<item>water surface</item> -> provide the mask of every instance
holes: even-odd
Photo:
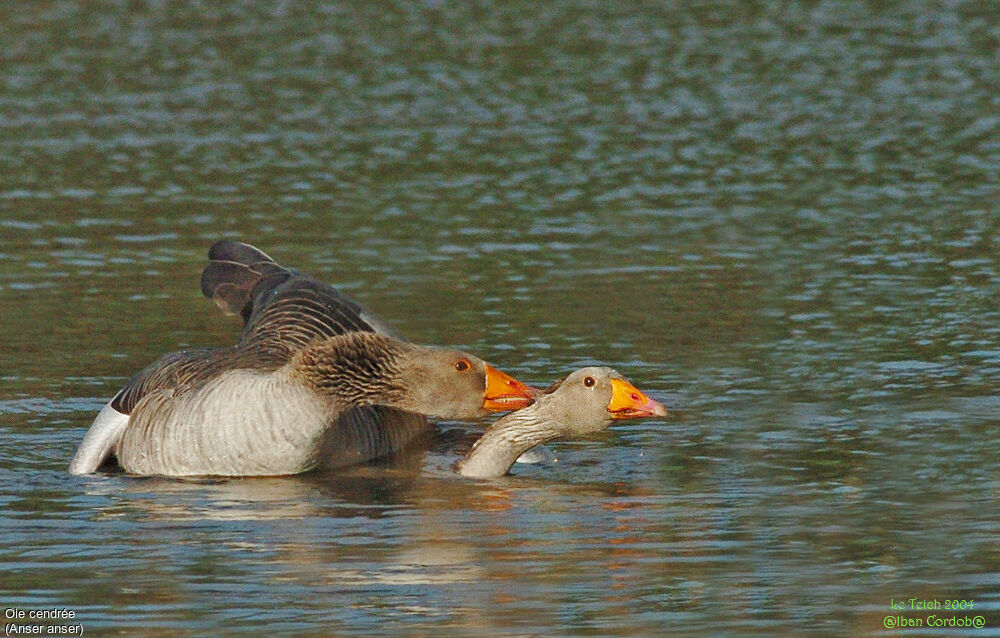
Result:
[[[1000,366],[997,245],[1000,172],[998,29],[988,5],[972,3],[652,3],[625,8],[597,2],[379,6],[248,2],[235,7],[54,2],[9,5],[0,14],[0,259],[0,601],[5,609],[71,608],[87,634],[478,635],[883,635],[886,616],[926,617],[889,608],[900,599],[973,600],[984,627],[957,634],[1000,635],[1000,455],[995,388]],[[232,344],[240,327],[200,296],[197,281],[209,244],[222,237],[246,238],[282,262],[335,283],[415,341],[466,347],[520,378],[542,385],[587,362],[607,363],[677,409],[672,418],[626,424],[595,440],[554,445],[556,464],[518,467],[514,477],[478,483],[451,475],[455,452],[440,441],[370,467],[284,479],[178,481],[109,474],[70,478],[64,470],[94,414],[134,371],[170,349]],[[444,423],[442,429],[475,431],[484,424]]]

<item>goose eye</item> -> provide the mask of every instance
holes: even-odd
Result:
[[[471,365],[468,361],[464,359],[459,359],[455,364],[455,369],[460,372],[464,372],[470,369]]]
[[[584,385],[589,388],[594,386],[596,382],[594,378],[589,376],[584,379]]]

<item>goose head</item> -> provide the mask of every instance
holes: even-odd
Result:
[[[442,418],[468,418],[481,417],[493,412],[500,412],[520,409],[530,405],[540,392],[492,366],[474,355],[455,349],[419,345],[410,355],[401,358],[397,382],[410,390],[406,402],[410,410]]]
[[[488,478],[501,476],[506,473],[520,455],[535,446],[556,439],[580,437],[607,429],[614,421],[644,417],[667,416],[667,410],[662,404],[648,397],[617,372],[609,367],[590,366],[577,370],[551,386],[537,397],[533,405],[504,416],[489,428],[476,443],[464,460],[458,462],[456,469],[461,475],[477,478]]]
[[[413,344],[376,333],[356,332],[320,340],[301,351],[292,364],[295,371],[313,388],[347,405],[376,404],[434,417],[450,419],[472,419],[496,412],[520,409],[530,405],[539,391],[498,370],[474,355],[455,349]]]
[[[647,417],[667,416],[668,411],[662,404],[650,398],[614,369],[601,366],[588,366],[575,371],[543,391],[529,411],[538,413],[539,419],[552,424],[560,430],[561,436],[583,435],[600,431],[607,428],[615,421]]]

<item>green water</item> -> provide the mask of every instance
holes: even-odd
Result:
[[[925,635],[1000,635],[1000,402],[995,393],[1000,367],[1000,64],[1000,24],[990,3],[909,2],[545,4],[240,3],[227,9],[214,4],[38,2],[0,6],[0,565],[0,607],[21,610],[69,608],[87,635],[345,635],[438,636],[881,635],[889,616],[924,621],[934,612],[891,609],[898,600],[972,600],[975,608],[938,617],[983,618],[982,629],[925,628]],[[132,373],[167,350],[232,344],[240,327],[199,295],[198,278],[209,244],[222,237],[245,238],[286,264],[334,283],[415,341],[461,346],[541,386],[586,362],[610,364],[676,411],[669,419],[630,423],[594,440],[552,445],[556,464],[517,467],[515,477],[480,484],[450,474],[455,453],[440,441],[374,467],[284,479],[182,482],[110,474],[71,478],[64,469],[95,414]],[[441,428],[477,430],[483,424],[445,423]]]

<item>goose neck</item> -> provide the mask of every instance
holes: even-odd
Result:
[[[476,478],[493,478],[506,474],[519,456],[530,449],[559,437],[562,433],[538,411],[530,407],[510,414],[497,422],[484,433],[464,460],[460,462],[457,468],[461,475]]]
[[[400,342],[371,333],[350,333],[314,343],[300,351],[290,363],[293,372],[319,393],[330,397],[342,405],[363,405],[372,404],[393,405],[401,403],[405,397],[405,389],[399,382],[400,362],[403,352]]]

